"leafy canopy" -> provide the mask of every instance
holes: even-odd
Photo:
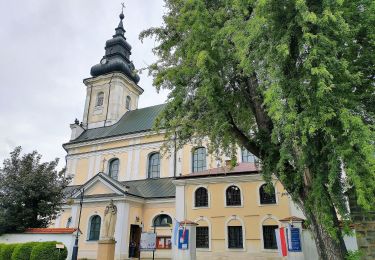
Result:
[[[34,151],[27,154],[21,155],[22,147],[18,147],[10,154],[10,158],[4,160],[2,169],[0,167],[0,234],[12,232],[21,232],[30,227],[36,228],[43,227],[47,227],[56,216],[63,202],[64,196],[63,190],[69,184],[69,179],[64,178],[64,170],[59,172],[55,169],[58,163],[58,159],[50,162],[41,162],[41,155]]]
[[[236,145],[244,146],[251,152],[262,159],[264,176],[268,181],[272,173],[276,175],[296,202],[310,212],[318,212],[318,219],[330,231],[334,228],[333,205],[344,221],[349,219],[345,196],[349,188],[353,188],[359,205],[368,210],[375,205],[375,167],[374,134],[375,112],[375,2],[370,0],[284,0],[166,0],[166,12],[163,26],[143,31],[140,37],[154,36],[158,44],[154,51],[160,59],[149,67],[150,74],[154,76],[154,86],[171,90],[165,111],[159,119],[157,127],[167,129],[167,137],[171,138],[176,134],[180,146],[197,138],[209,137],[211,151],[234,155]]]

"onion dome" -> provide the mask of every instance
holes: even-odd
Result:
[[[91,69],[90,73],[93,77],[114,72],[121,72],[123,73],[137,84],[141,78],[136,74],[134,65],[132,61],[130,61],[131,50],[131,46],[126,40],[125,35],[124,37],[125,30],[123,26],[123,22],[124,16],[123,12],[119,15],[120,21],[118,26],[115,30],[115,35],[110,39],[106,41],[105,50],[105,54],[101,60],[99,64],[94,65]]]

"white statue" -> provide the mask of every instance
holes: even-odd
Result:
[[[116,222],[117,218],[117,207],[113,204],[113,200],[111,200],[109,205],[106,207],[104,215],[104,223],[101,234],[101,239],[103,240],[107,240],[114,239],[114,235]]]

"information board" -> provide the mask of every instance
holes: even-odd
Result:
[[[156,249],[156,233],[144,232],[142,232],[141,235],[140,246],[140,250],[145,251],[152,251]]]
[[[178,243],[178,249],[180,249],[184,250],[188,249],[189,234],[189,230],[185,229],[186,230],[181,229],[179,230]]]
[[[289,228],[288,229],[287,235],[288,239],[288,250],[291,252],[301,252],[301,244],[300,233],[300,229],[298,228],[291,227]]]

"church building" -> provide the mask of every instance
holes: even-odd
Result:
[[[98,64],[94,65],[90,70],[91,77],[83,80],[87,90],[82,123],[77,120],[70,126],[72,131],[70,141],[62,145],[66,151],[66,175],[71,177],[72,181],[66,192],[69,198],[53,226],[58,228],[77,227],[80,218],[79,258],[96,259],[98,242],[103,221],[105,208],[112,199],[117,208],[117,220],[115,230],[115,259],[129,259],[141,255],[142,259],[152,257],[152,252],[140,252],[138,245],[142,232],[157,232],[157,242],[154,259],[170,259],[172,255],[172,244],[173,222],[187,220],[197,223],[195,238],[198,259],[281,259],[277,250],[277,243],[274,230],[280,226],[282,221],[298,214],[282,185],[274,178],[274,192],[265,192],[264,182],[259,172],[259,164],[256,157],[244,149],[238,148],[237,166],[231,167],[226,164],[226,157],[219,162],[215,156],[210,154],[205,146],[192,143],[179,149],[171,150],[169,154],[161,154],[161,147],[165,140],[163,134],[153,131],[154,121],[163,109],[163,104],[141,108],[137,105],[144,91],[131,59],[131,45],[126,41],[123,23],[124,15],[120,13],[120,21],[112,38],[105,42],[105,54]],[[82,210],[80,215],[80,199],[83,190]]]

